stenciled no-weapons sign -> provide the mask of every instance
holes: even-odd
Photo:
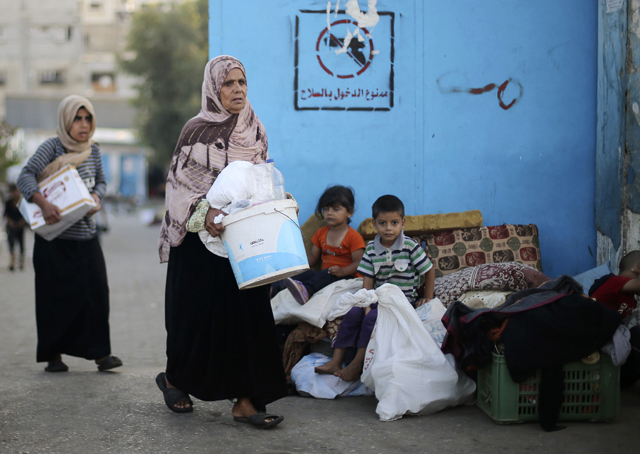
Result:
[[[394,105],[393,59],[394,55],[394,13],[375,11],[375,2],[370,2],[368,13],[361,13],[356,2],[347,2],[345,10],[332,11],[330,1],[326,11],[301,10],[296,17],[294,100],[296,110],[328,110],[389,111]]]

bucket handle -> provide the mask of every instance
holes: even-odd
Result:
[[[274,207],[274,212],[281,214],[290,220],[294,222],[294,224],[299,228],[297,229],[301,230],[301,228],[295,220],[294,220],[285,213],[283,211],[279,211],[278,209]]]

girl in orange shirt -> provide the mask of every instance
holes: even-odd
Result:
[[[354,210],[354,197],[352,189],[338,185],[327,188],[320,198],[316,207],[316,215],[323,218],[328,225],[317,230],[312,239],[313,246],[311,252],[308,256],[309,265],[313,266],[320,258],[322,263],[321,271],[310,270],[285,280],[284,284],[290,291],[298,303],[305,304],[313,294],[337,280],[361,276],[356,271],[364,252],[365,244],[363,238],[356,230],[349,226]]]

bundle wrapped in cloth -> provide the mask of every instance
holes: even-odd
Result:
[[[354,306],[365,307],[378,302],[378,319],[367,348],[361,382],[374,391],[379,402],[376,411],[382,421],[391,421],[401,418],[404,414],[423,415],[433,413],[449,407],[475,402],[476,385],[470,378],[456,370],[453,357],[442,353],[437,343],[429,333],[415,310],[398,287],[390,284],[385,284],[375,290],[360,290],[353,294],[346,294],[341,297],[329,316],[330,320],[345,314]]]

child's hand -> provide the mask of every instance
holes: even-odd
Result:
[[[420,298],[420,299],[416,301],[415,306],[416,309],[423,305],[427,302],[427,299],[423,298]]]
[[[337,266],[333,266],[329,268],[328,269],[328,273],[333,276],[338,277],[342,277],[345,275],[343,269]]]

